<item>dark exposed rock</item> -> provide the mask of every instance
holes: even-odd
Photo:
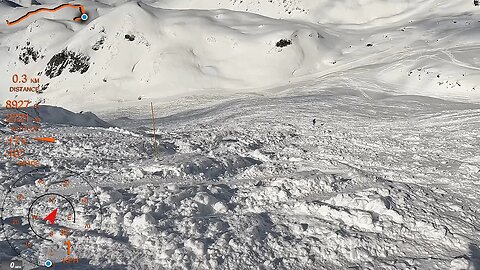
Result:
[[[126,34],[125,37],[126,40],[133,41],[135,40],[135,36],[134,35]]]
[[[92,47],[92,49],[96,51],[102,48],[106,38],[105,36],[101,36],[101,37]]]
[[[49,83],[45,83],[47,84],[42,84],[40,88],[39,92],[42,93],[46,90],[48,89],[49,85]]]
[[[75,72],[79,72],[82,74],[86,72],[89,68],[90,64],[89,63],[90,58],[82,54],[71,51],[64,49],[63,51],[53,56],[47,64],[45,71],[46,76],[53,78],[58,76],[62,74],[63,70],[68,67],[69,67],[68,71],[71,73]]]
[[[276,43],[276,47],[285,47],[292,44],[292,41],[290,40],[282,39]]]
[[[28,64],[32,62],[32,61],[35,62],[40,58],[41,58],[40,52],[36,50],[32,47],[28,46],[30,43],[28,42],[26,47],[21,48],[21,50],[19,56],[19,60],[23,62],[24,64]]]

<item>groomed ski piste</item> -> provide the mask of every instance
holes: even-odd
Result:
[[[43,165],[40,169],[55,175],[78,174],[94,185],[103,209],[98,230],[76,232],[76,251],[82,259],[72,269],[412,269],[480,270],[480,16],[480,9],[470,1],[450,0],[368,0],[330,1],[324,0],[256,1],[172,0],[154,1],[73,1],[84,6],[89,18],[84,22],[73,21],[79,11],[74,9],[35,14],[14,25],[5,24],[33,10],[66,4],[53,0],[9,2],[4,0],[0,5],[0,99],[27,98],[42,104],[37,113],[42,119],[42,130],[25,136],[56,136],[55,144],[30,144],[27,157],[38,159]],[[2,155],[0,159],[1,196],[19,176],[32,170]],[[38,75],[40,93],[10,91],[12,73]],[[17,255],[0,233],[0,260],[9,260]],[[3,142],[13,135],[4,120],[6,109],[1,110],[0,134]],[[155,109],[155,142],[152,128],[151,103]],[[41,269],[29,264],[25,269]]]

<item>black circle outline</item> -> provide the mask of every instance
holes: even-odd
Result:
[[[11,184],[4,195],[4,196],[0,210],[0,216],[1,230],[3,233],[7,242],[12,249],[16,254],[30,263],[37,266],[46,268],[45,266],[38,263],[38,261],[36,262],[31,261],[27,258],[23,256],[18,250],[18,248],[13,245],[10,241],[5,229],[4,216],[4,208],[6,200],[9,195],[13,190],[15,184],[31,173],[35,172],[39,169],[34,169],[25,173],[19,177],[16,181]],[[103,209],[100,201],[99,194],[95,190],[95,189],[86,178],[80,175],[80,173],[76,173],[72,171],[69,171],[73,174],[65,178],[74,177],[78,177],[86,183],[91,189],[94,193],[97,200],[98,209],[100,216],[100,221],[99,228],[96,230],[101,230],[103,223]]]
[[[76,214],[75,209],[72,202],[66,197],[60,194],[56,193],[46,193],[40,196],[39,196],[31,203],[29,208],[27,217],[29,226],[34,234],[38,237],[45,240],[51,241],[54,242],[52,240],[44,237],[38,234],[35,230],[31,224],[31,216],[30,214],[33,206],[37,201],[46,196],[55,195],[55,196],[59,196],[66,200],[70,205],[73,211],[74,216],[73,221],[74,224],[76,220]]]

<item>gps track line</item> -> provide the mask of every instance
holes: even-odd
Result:
[[[27,13],[21,17],[13,21],[8,21],[7,19],[7,25],[11,26],[21,22],[22,21],[31,16],[37,14],[41,12],[55,12],[60,10],[64,8],[78,8],[81,13],[80,16],[73,18],[74,21],[84,21],[89,18],[87,14],[86,14],[84,6],[80,4],[62,4],[52,9],[46,8],[40,8],[38,9]]]

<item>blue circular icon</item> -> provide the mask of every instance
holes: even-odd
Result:
[[[85,21],[88,20],[88,15],[86,14],[82,14],[81,16],[81,20]]]
[[[53,264],[54,263],[50,260],[46,260],[44,264],[46,268],[47,267],[48,268],[52,266]]]

